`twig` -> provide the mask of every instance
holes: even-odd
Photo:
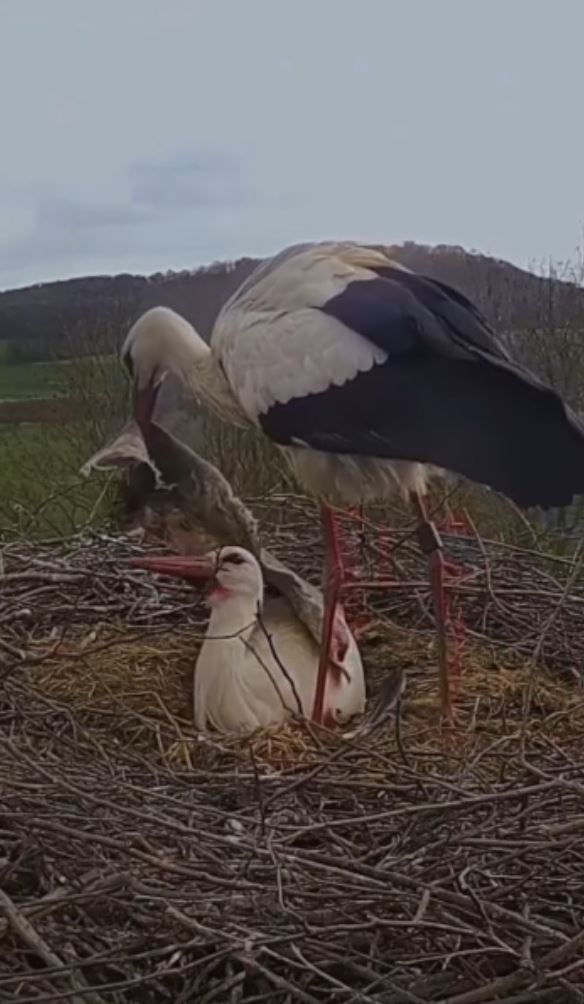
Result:
[[[18,909],[7,893],[0,889],[0,907],[17,935],[23,940],[32,951],[36,953],[49,968],[60,970],[64,968],[61,960],[50,948],[34,928],[30,922]],[[103,998],[89,989],[84,976],[78,971],[67,971],[62,974],[70,983],[73,989],[80,992],[81,996],[72,998],[75,1004],[105,1004]]]

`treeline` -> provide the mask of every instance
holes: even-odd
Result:
[[[99,342],[104,351],[115,351],[124,331],[145,309],[160,304],[172,307],[190,320],[204,337],[208,336],[217,313],[229,295],[249,274],[256,263],[252,258],[232,263],[218,263],[193,271],[157,273],[149,277],[122,275],[111,277],[92,277],[39,285],[0,293],[0,343],[3,347],[2,358],[4,362],[31,362],[84,356],[95,352],[95,334],[99,331]]]
[[[114,353],[130,324],[147,308],[160,303],[173,308],[192,322],[203,337],[208,337],[219,309],[255,266],[256,260],[245,257],[235,262],[219,263],[195,271],[165,272],[146,277],[124,274],[112,277],[93,277],[46,284],[0,293],[0,341],[3,362],[33,362]],[[558,388],[576,406],[584,409],[584,266],[582,260],[528,272],[506,262],[446,245],[428,247],[410,242],[392,249],[395,258],[405,265],[458,288],[478,304],[514,354]]]

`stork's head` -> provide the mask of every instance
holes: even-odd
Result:
[[[238,546],[225,546],[214,552],[215,560],[214,586],[209,598],[211,605],[216,605],[231,597],[245,597],[256,605],[261,603],[263,599],[263,579],[260,567],[254,556],[247,550]]]
[[[145,569],[161,574],[182,578],[191,581],[207,581],[211,583],[209,602],[211,606],[217,606],[230,599],[244,598],[255,606],[263,602],[263,578],[259,564],[250,552],[238,546],[225,546],[198,557],[176,557],[172,556],[158,557],[147,557],[130,561],[133,567]]]
[[[120,356],[133,381],[135,402],[135,418],[143,429],[150,423],[160,386],[166,375],[171,371],[184,383],[188,383],[198,360],[209,354],[209,348],[186,319],[167,307],[157,306],[143,313],[130,329],[123,344]]]

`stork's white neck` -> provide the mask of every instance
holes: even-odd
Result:
[[[221,418],[234,424],[246,427],[249,423],[232,391],[216,356],[205,342],[197,333],[193,331],[193,337],[183,341],[169,360],[169,369],[196,398],[206,404]]]
[[[240,660],[245,650],[245,644],[257,626],[258,605],[262,603],[262,596],[251,593],[233,593],[227,591],[218,586],[210,596],[212,610],[207,632],[208,644],[221,645],[221,658],[217,659],[218,664],[225,665],[228,660],[228,652],[235,658]]]
[[[194,716],[196,727],[204,731],[208,722],[219,728],[239,728],[241,721],[245,722],[247,713],[241,705],[242,666],[249,652],[246,646],[255,629],[258,597],[221,592],[217,588],[211,596],[212,610],[205,640],[198,657],[194,685]]]

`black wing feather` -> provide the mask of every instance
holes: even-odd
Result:
[[[584,494],[584,431],[555,394],[539,392],[528,383],[517,382],[513,374],[459,361],[402,359],[378,366],[340,387],[273,406],[260,420],[265,433],[284,446],[297,438],[313,449],[340,454],[350,454],[425,462],[458,474],[502,493],[522,507],[539,506],[544,508],[568,505],[575,494]]]
[[[388,354],[388,361],[338,387],[275,405],[259,418],[265,433],[282,445],[300,440],[312,448],[338,454],[355,454],[416,461],[441,467],[502,492],[521,506],[562,506],[584,492],[584,425],[557,393],[524,368],[511,361],[480,312],[465,297],[444,284],[390,267],[377,270],[377,278],[354,282],[320,309],[370,340]]]
[[[445,323],[451,332],[467,340],[476,347],[502,358],[509,358],[505,350],[497,340],[495,333],[488,321],[476,305],[457,289],[441,281],[391,267],[370,269],[382,277],[396,281],[412,292],[417,301],[422,304],[435,316]]]

